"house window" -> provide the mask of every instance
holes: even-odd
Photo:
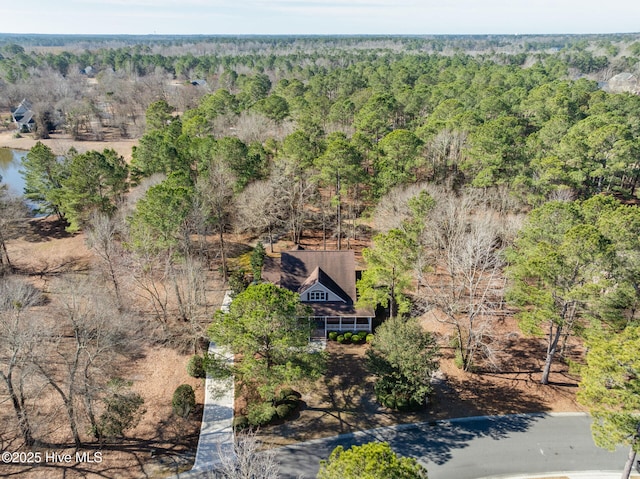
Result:
[[[326,297],[328,296],[326,292],[322,291],[312,291],[310,292],[309,293],[309,301],[325,301],[329,298]]]

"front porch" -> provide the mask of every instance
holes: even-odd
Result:
[[[348,316],[314,316],[309,319],[314,326],[312,333],[312,339],[323,338],[321,339],[326,339],[330,331],[348,331],[357,332],[361,331],[372,332],[372,317]]]

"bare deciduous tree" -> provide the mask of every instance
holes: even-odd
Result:
[[[422,191],[426,189],[429,193],[435,190],[432,186],[428,188],[426,184],[419,183],[407,186],[397,186],[391,189],[378,203],[373,214],[374,222],[378,231],[385,233],[392,229],[402,229],[403,223],[410,219],[412,214],[409,204],[410,199],[416,197]],[[437,193],[439,190],[435,189]]]
[[[277,196],[283,199],[285,207],[285,215],[284,220],[291,234],[292,240],[295,244],[299,244],[305,223],[310,214],[308,208],[310,204],[318,194],[317,184],[310,179],[302,170],[301,166],[293,160],[281,159],[274,166],[272,173],[272,178],[274,178],[274,186]]]
[[[428,301],[436,306],[444,314],[444,318],[437,318],[453,327],[456,335],[455,342],[460,365],[465,370],[472,369],[477,353],[482,353],[492,364],[495,360],[493,345],[492,323],[495,319],[495,312],[502,307],[504,283],[501,274],[503,245],[501,241],[500,231],[501,217],[490,211],[476,211],[477,203],[473,195],[466,193],[457,198],[449,196],[436,197],[436,208],[430,213],[423,234],[423,247],[427,247],[432,254],[431,264],[436,268],[436,275],[426,284]]]
[[[166,332],[169,315],[168,302],[169,298],[165,283],[167,270],[166,263],[168,259],[166,255],[155,254],[147,250],[141,250],[132,256],[132,264],[131,275],[135,288],[134,293],[148,301],[154,312],[155,317],[162,327],[163,332]]]
[[[237,218],[237,228],[242,232],[251,232],[255,234],[267,233],[271,250],[273,254],[273,231],[282,223],[285,216],[286,201],[285,191],[278,187],[281,180],[270,177],[269,179],[252,183],[246,187],[236,200]]]
[[[94,212],[90,218],[86,228],[86,238],[88,246],[95,252],[100,259],[106,272],[107,277],[113,286],[115,298],[119,309],[123,308],[121,289],[119,268],[123,253],[122,249],[118,240],[120,234],[118,221],[116,218],[100,212]]]
[[[223,136],[230,136],[230,132],[247,144],[255,142],[263,143],[268,139],[272,138],[280,141],[290,134],[294,131],[292,122],[277,122],[268,118],[261,114],[253,111],[242,112],[236,120],[235,126],[233,126],[227,132],[223,132]]]
[[[220,465],[216,467],[215,472],[211,472],[208,477],[212,479],[278,479],[280,476],[279,465],[276,459],[276,452],[273,450],[262,450],[262,446],[255,433],[243,433],[235,436],[232,452],[221,448],[218,452],[218,462]]]
[[[204,218],[211,218],[214,222],[218,231],[220,249],[221,267],[223,279],[226,283],[228,271],[224,240],[224,235],[225,231],[230,225],[230,215],[233,205],[233,186],[235,183],[235,177],[229,168],[221,160],[213,159],[210,164],[206,173],[198,178],[196,188],[201,199],[201,206],[204,212]]]
[[[8,192],[7,186],[0,183],[0,276],[4,271],[11,271],[12,265],[7,251],[6,242],[18,235],[24,222],[28,215],[28,211],[22,199],[11,196]]]
[[[445,129],[437,133],[425,148],[427,162],[430,166],[432,179],[439,183],[448,183],[447,186],[452,189],[457,189],[456,181],[461,179],[458,168],[464,157],[464,152],[467,140],[467,133]]]
[[[26,390],[25,381],[29,374],[29,362],[34,350],[39,343],[40,328],[35,323],[34,317],[28,312],[31,307],[39,303],[41,299],[41,293],[25,280],[12,276],[0,278],[0,378],[3,382],[17,419],[18,428],[25,445],[29,446],[34,443],[32,426],[29,418],[27,406],[28,394]]]
[[[91,430],[95,431],[99,430],[96,418],[95,403],[109,378],[114,376],[119,358],[136,353],[131,339],[135,338],[135,322],[130,320],[125,321],[110,298],[98,292],[100,288],[85,277],[63,278],[54,286],[55,302],[52,308],[56,320],[48,337],[43,339],[43,346],[31,360],[39,372],[59,396],[62,401],[75,446],[80,447],[82,443],[82,417],[86,414],[90,422]]]

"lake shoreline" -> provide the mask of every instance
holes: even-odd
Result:
[[[54,154],[61,156],[66,154],[71,147],[75,148],[80,154],[88,151],[102,151],[105,149],[113,149],[128,162],[131,161],[132,147],[138,145],[138,139],[124,139],[116,141],[76,141],[72,139],[70,135],[62,134],[52,134],[50,139],[37,140],[33,138],[33,134],[25,134],[18,138],[14,138],[15,130],[0,132],[0,148],[6,148],[15,150],[28,151],[39,141],[50,148]]]

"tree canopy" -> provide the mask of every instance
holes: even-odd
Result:
[[[637,353],[640,346],[640,326],[630,326],[617,334],[598,333],[591,336],[586,343],[588,350],[586,357],[586,365],[580,368],[581,378],[580,387],[577,397],[579,402],[588,407],[593,418],[592,433],[596,445],[613,451],[619,445],[629,446],[631,450],[630,459],[626,466],[627,477],[633,463],[633,457],[640,449],[640,358]]]
[[[229,346],[234,353],[242,355],[242,359],[234,369],[249,390],[258,391],[264,399],[272,399],[277,387],[303,379],[316,377],[322,368],[323,358],[321,354],[307,352],[311,326],[307,318],[309,311],[307,307],[300,303],[299,295],[270,283],[252,284],[235,297],[227,313],[218,312],[209,328],[209,335],[216,344]]]
[[[376,383],[374,387],[378,401],[389,408],[402,410],[426,406],[426,401],[433,390],[431,383],[431,375],[438,367],[438,347],[432,334],[425,331],[414,317],[407,320],[396,317],[386,321],[377,328],[371,347],[367,351],[368,367],[377,377]]]
[[[625,227],[618,223],[619,228],[613,229],[612,220],[632,214],[638,216],[637,209],[629,210],[616,201],[603,197],[595,197],[585,202],[550,202],[532,211],[525,225],[508,254],[510,264],[507,273],[511,280],[509,299],[521,307],[518,316],[522,330],[541,335],[545,328],[548,340],[547,357],[541,382],[547,384],[551,364],[562,336],[582,331],[588,327],[601,327],[601,323],[622,325],[630,310],[634,310],[638,297],[634,282],[629,275],[634,276],[635,266],[625,272],[620,263],[623,257],[637,265],[635,252],[628,255],[628,235],[624,233]]]
[[[341,446],[337,446],[326,461],[321,461],[320,470],[316,479],[427,479],[427,470],[413,458],[400,457],[391,449],[388,443],[382,442],[372,442],[359,446],[353,446],[346,450]]]
[[[373,239],[373,247],[363,250],[363,254],[367,267],[357,285],[359,295],[358,304],[375,307],[379,304],[389,308],[389,316],[393,318],[408,312],[409,302],[404,294],[409,288],[411,281],[412,257],[414,256],[415,243],[402,231],[393,229],[387,233],[377,235]]]

